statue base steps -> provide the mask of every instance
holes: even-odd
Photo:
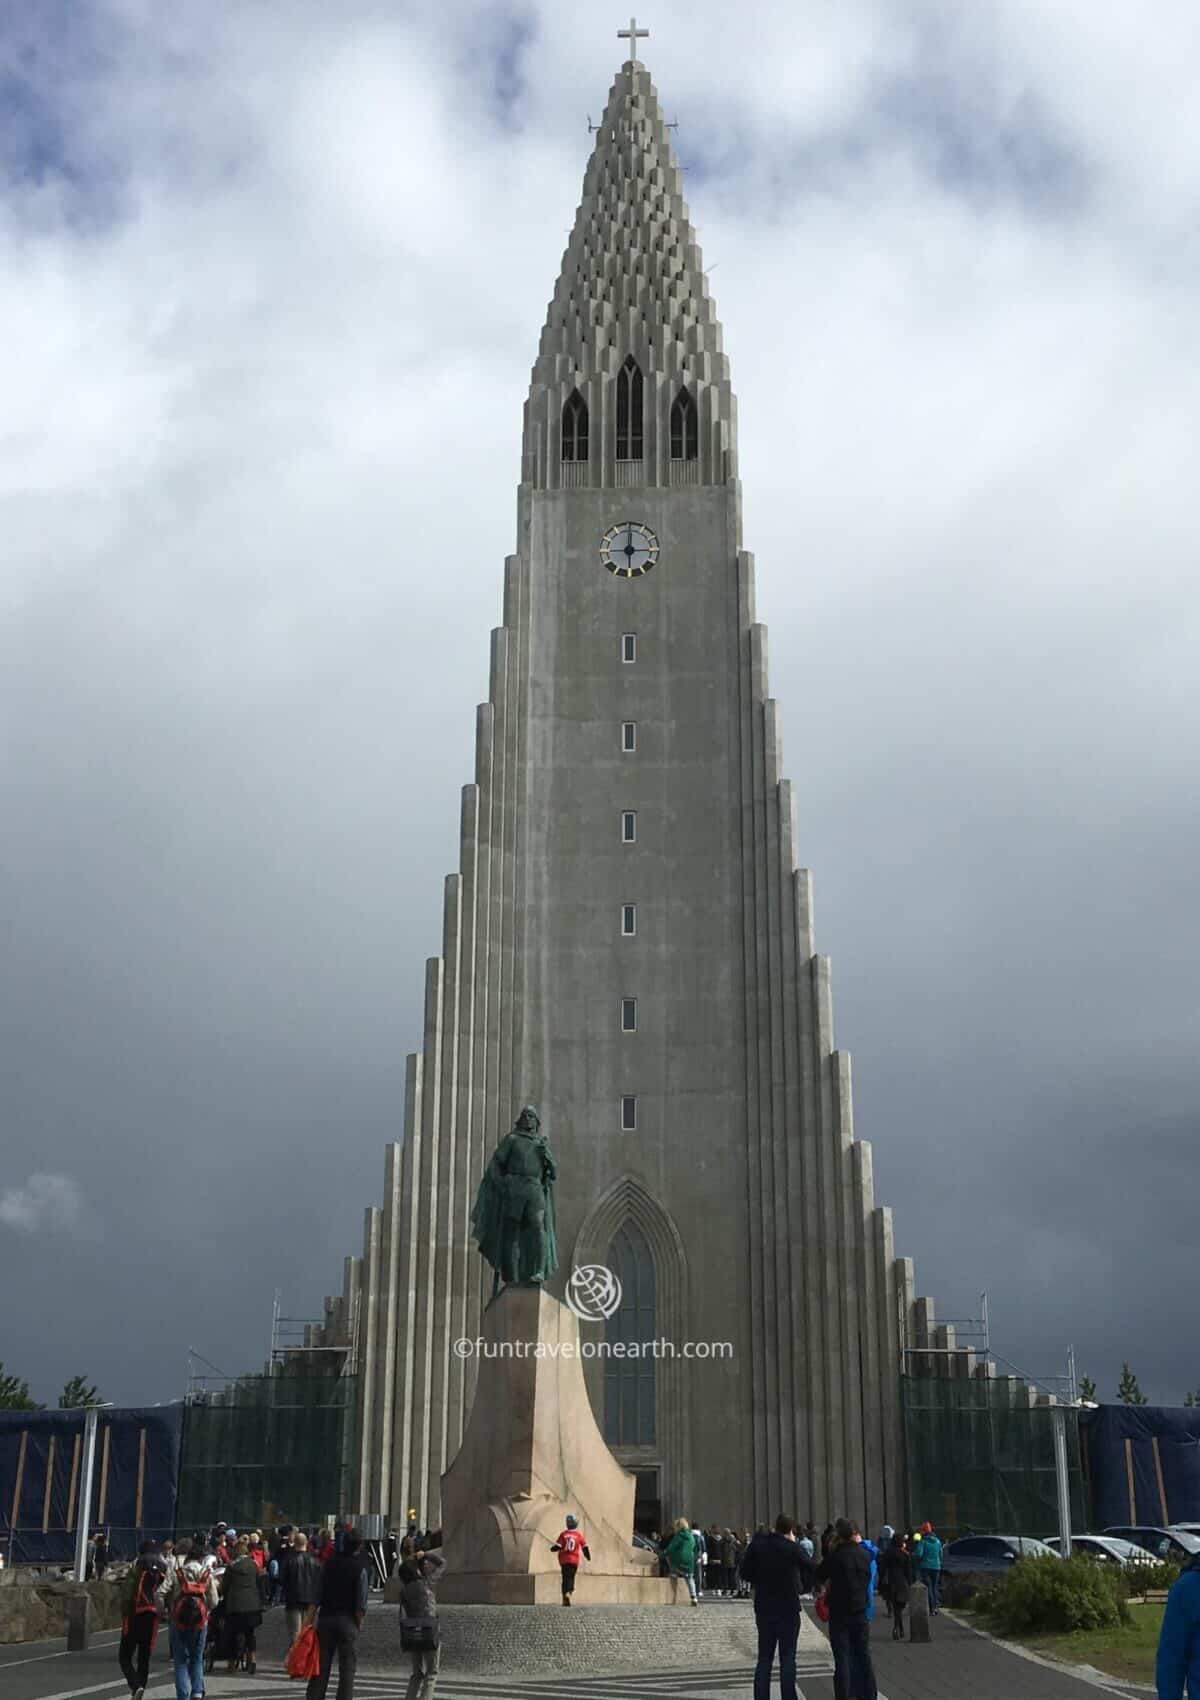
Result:
[[[487,1605],[546,1605],[563,1609],[559,1575],[542,1572],[532,1574],[464,1573],[445,1576],[437,1587],[438,1604]],[[582,1567],[570,1609],[614,1605],[667,1606],[689,1604],[686,1582],[653,1576],[607,1575],[588,1570],[586,1563]]]
[[[644,1683],[647,1672],[694,1673],[697,1690],[721,1687],[720,1681],[703,1681],[719,1672],[735,1674],[742,1682],[728,1694],[748,1695],[747,1673],[757,1657],[757,1634],[750,1602],[703,1600],[698,1610],[589,1603],[585,1579],[579,1578],[577,1603],[571,1608],[523,1605],[443,1604],[443,1586],[438,1586],[442,1677],[449,1691],[455,1677],[469,1677],[479,1684],[480,1697],[508,1691],[514,1680],[567,1678],[552,1688],[554,1696],[573,1695],[581,1673],[598,1677],[633,1676]],[[410,1660],[400,1649],[398,1612],[370,1610],[367,1633],[359,1641],[359,1684],[376,1672],[396,1679],[408,1676]],[[801,1616],[797,1663],[801,1686],[807,1692],[828,1694],[832,1660],[828,1642],[806,1615]],[[259,1636],[282,1635],[281,1613],[272,1613]]]

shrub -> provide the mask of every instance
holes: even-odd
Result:
[[[1050,1557],[1020,1559],[995,1588],[989,1590],[983,1606],[993,1627],[1003,1633],[1064,1632],[1112,1627],[1128,1619],[1125,1583],[1119,1567],[1098,1563],[1081,1555],[1065,1560]]]
[[[1173,1561],[1159,1561],[1152,1564],[1136,1563],[1127,1567],[1123,1573],[1129,1593],[1145,1597],[1149,1591],[1167,1591],[1179,1577],[1181,1567]]]

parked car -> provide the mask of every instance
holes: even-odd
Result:
[[[1123,1566],[1134,1564],[1153,1564],[1155,1560],[1152,1554],[1142,1547],[1126,1539],[1110,1535],[1081,1534],[1071,1536],[1072,1554],[1093,1557],[1103,1562],[1114,1562]],[[1060,1549],[1060,1536],[1054,1535],[1045,1537],[1045,1544],[1057,1553]]]
[[[1107,1536],[1114,1536],[1127,1540],[1144,1549],[1158,1559],[1183,1561],[1200,1554],[1200,1536],[1175,1527],[1140,1526],[1110,1526],[1102,1532]]]
[[[951,1573],[962,1572],[1002,1573],[1020,1558],[1058,1556],[1045,1542],[1029,1537],[997,1535],[963,1537],[948,1544],[943,1551],[943,1569]]]

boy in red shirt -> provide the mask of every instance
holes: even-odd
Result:
[[[583,1531],[578,1528],[578,1520],[573,1513],[566,1516],[566,1526],[551,1550],[559,1555],[563,1606],[570,1607],[581,1556],[590,1562],[590,1554]]]

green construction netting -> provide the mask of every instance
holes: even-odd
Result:
[[[1012,1378],[961,1378],[909,1375],[902,1378],[910,1515],[915,1521],[929,1519],[943,1536],[954,1537],[968,1532],[1018,1534],[1040,1538],[1057,1532],[1059,1522],[1052,1407],[1029,1404],[1021,1385]],[[1085,1529],[1078,1422],[1075,1409],[1064,1409],[1073,1529]]]
[[[283,1522],[310,1524],[344,1512],[347,1503],[349,1446],[353,1425],[355,1380],[310,1360],[280,1366],[275,1375],[244,1376],[217,1392],[190,1396],[183,1426],[177,1519],[179,1530],[199,1530],[220,1518],[237,1527],[263,1527]]]

